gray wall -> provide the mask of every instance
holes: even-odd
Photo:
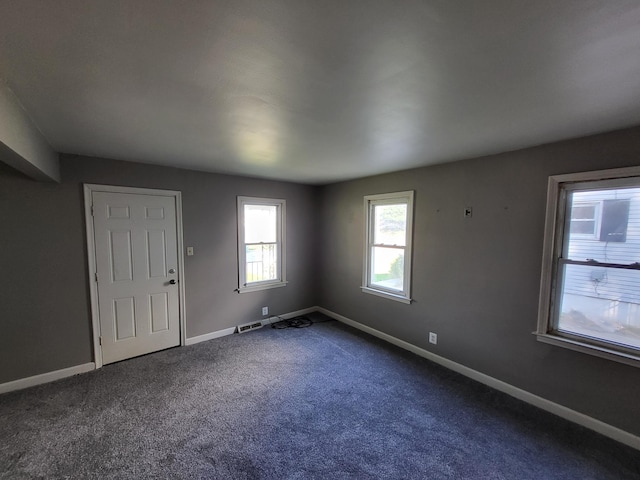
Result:
[[[640,164],[640,129],[637,128],[493,156],[378,176],[326,186],[322,192],[323,283],[319,303],[323,307],[508,383],[638,435],[640,430],[638,369],[584,354],[537,342],[531,332],[536,328],[548,175],[628,166]],[[416,303],[407,305],[360,292],[364,227],[363,195],[410,190],[416,191],[412,296]],[[428,331],[438,333],[438,346],[428,344]],[[473,206],[473,218],[463,219],[463,208]]]
[[[91,327],[82,182],[177,190],[182,191],[185,246],[194,246],[195,256],[185,257],[187,337],[193,337],[261,318],[261,307],[267,305],[273,314],[289,312],[316,305],[317,281],[318,244],[316,239],[317,217],[310,212],[317,212],[319,202],[318,187],[224,175],[220,175],[133,163],[72,156],[61,156],[62,184],[38,183],[0,163],[0,265],[3,273],[0,277],[0,383],[72,366],[92,361]],[[289,283],[286,287],[237,295],[237,252],[236,195],[282,198],[287,199],[287,278]]]

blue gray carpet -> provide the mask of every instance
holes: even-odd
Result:
[[[640,479],[640,452],[636,451],[522,403],[337,322],[325,322],[302,329],[262,329],[241,335],[234,335],[183,348],[177,348],[115,364],[90,373],[0,397],[0,479],[63,478],[296,479]]]

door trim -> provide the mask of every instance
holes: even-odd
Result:
[[[185,346],[186,328],[185,287],[184,262],[183,231],[181,191],[177,191],[94,184],[83,184],[84,194],[85,219],[87,242],[88,276],[91,302],[92,334],[95,368],[97,369],[103,366],[102,350],[100,344],[100,322],[98,304],[98,292],[96,279],[95,236],[92,211],[92,193],[97,192],[102,192],[175,197],[176,211],[177,255],[179,280],[178,298],[179,306],[180,345]]]

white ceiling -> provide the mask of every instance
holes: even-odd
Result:
[[[0,72],[55,151],[318,184],[505,151],[640,124],[640,3],[636,0],[312,0],[215,0],[201,1],[106,0],[0,0]]]

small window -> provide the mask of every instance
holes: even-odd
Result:
[[[537,333],[539,340],[640,366],[640,168],[555,176],[550,178],[548,199],[543,271],[541,283],[540,309]]]
[[[285,200],[248,197],[238,197],[238,229],[239,293],[277,287],[286,285],[285,274],[284,244],[285,234]]]
[[[576,201],[572,206],[571,213],[570,231],[572,235],[581,235],[592,238],[596,238],[599,217],[598,213],[599,209],[599,203],[583,202]]]
[[[412,257],[411,250],[413,208],[413,191],[365,196],[366,240],[362,291],[407,303],[411,302],[410,294],[411,262]]]

